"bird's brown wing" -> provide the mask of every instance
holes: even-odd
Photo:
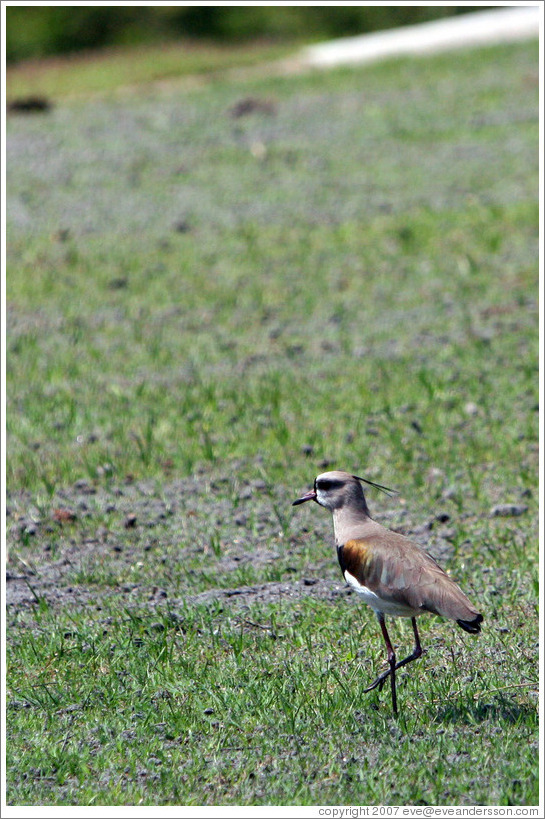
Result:
[[[458,621],[474,621],[478,614],[466,596],[457,585],[441,568],[434,559],[417,545],[400,534],[385,529],[365,537],[349,540],[339,548],[339,560],[343,573],[348,572],[361,584],[387,602],[407,607],[415,611],[428,611]]]

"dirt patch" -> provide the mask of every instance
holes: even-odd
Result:
[[[84,480],[62,489],[44,503],[24,491],[7,496],[8,548],[6,602],[10,614],[45,604],[51,608],[100,606],[113,596],[127,606],[144,605],[149,608],[228,601],[235,607],[295,600],[308,596],[331,600],[353,594],[342,580],[335,557],[329,515],[312,515],[313,529],[308,528],[309,515],[292,513],[288,489],[270,487],[261,479],[239,482],[231,474],[223,476],[200,474],[162,486],[147,481],[108,482],[102,485]],[[441,515],[419,526],[393,524],[405,513],[391,510],[376,518],[413,537],[444,564],[453,553]],[[305,557],[308,544],[322,544],[321,559]]]

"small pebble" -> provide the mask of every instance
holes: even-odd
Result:
[[[444,479],[445,475],[444,471],[436,467],[431,467],[428,471],[426,475],[426,481],[430,484],[439,483]]]
[[[500,504],[493,507],[490,512],[490,517],[500,516],[504,517],[519,516],[523,514],[528,510],[528,506],[523,504]]]
[[[36,525],[31,523],[27,525],[24,529],[24,534],[31,536],[32,536],[36,535],[37,531],[37,527]]]
[[[459,494],[457,486],[449,486],[443,491],[442,496],[444,499],[449,500],[456,498]]]

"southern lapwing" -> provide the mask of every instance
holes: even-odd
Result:
[[[383,490],[388,488],[343,471],[332,471],[317,475],[313,489],[294,501],[293,506],[313,500],[332,512],[338,559],[346,581],[376,613],[386,645],[389,669],[380,675],[365,691],[381,690],[386,680],[390,676],[393,711],[397,715],[396,671],[423,654],[415,617],[428,612],[452,619],[467,632],[475,634],[480,632],[483,617],[473,606],[455,582],[444,572],[433,558],[405,536],[390,530],[371,519],[361,483],[362,481]],[[411,618],[415,641],[414,651],[398,663],[385,623],[385,615]]]

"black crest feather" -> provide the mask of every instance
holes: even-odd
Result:
[[[397,490],[389,488],[356,475],[353,475],[354,478],[371,486],[391,496],[391,495],[398,494]]]

